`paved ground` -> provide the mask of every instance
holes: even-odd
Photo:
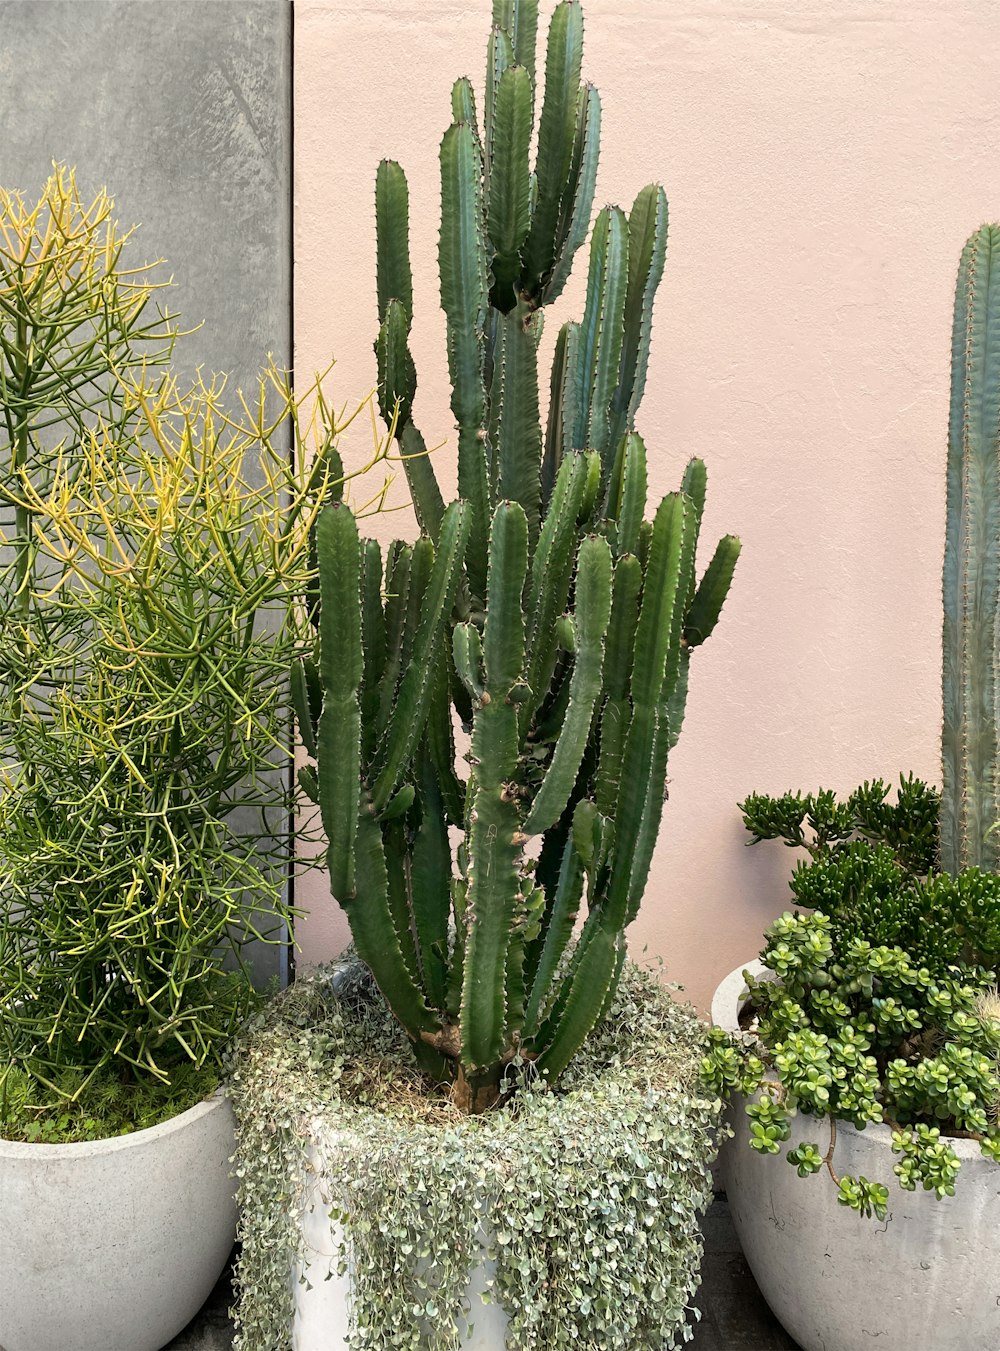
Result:
[[[717,1198],[704,1219],[705,1249],[702,1284],[696,1303],[703,1313],[690,1346],[697,1351],[797,1351],[796,1346],[780,1327],[761,1297],[740,1250],[724,1198]],[[232,1296],[227,1272],[202,1312],[186,1330],[170,1344],[166,1351],[231,1351],[232,1330],[227,1311]]]
[[[731,1221],[729,1209],[724,1197],[717,1197],[704,1218],[705,1249],[702,1267],[702,1283],[695,1302],[703,1314],[690,1345],[698,1351],[798,1351],[797,1346],[787,1335],[774,1317],[760,1293],[745,1261]]]
[[[228,1313],[232,1298],[230,1273],[227,1269],[201,1312],[178,1337],[174,1339],[164,1351],[231,1351],[233,1334],[233,1328]]]

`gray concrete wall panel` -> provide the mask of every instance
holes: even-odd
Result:
[[[270,353],[281,367],[291,365],[291,6],[284,0],[0,0],[0,181],[36,200],[56,160],[74,167],[85,200],[105,184],[116,200],[116,214],[123,225],[140,224],[133,255],[137,261],[167,260],[163,273],[176,279],[168,301],[187,326],[202,325],[178,349],[178,373],[228,371],[232,385],[251,386]],[[285,950],[257,945],[253,962],[259,978],[285,974]]]

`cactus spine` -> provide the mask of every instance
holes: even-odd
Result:
[[[415,545],[394,544],[384,564],[378,544],[361,541],[347,506],[327,506],[316,540],[322,581],[319,654],[297,680],[304,744],[319,754],[302,781],[318,797],[329,838],[332,890],[349,918],[358,949],[411,1040],[419,1062],[470,1112],[496,1101],[504,1066],[519,1053],[552,1079],[560,1073],[609,1005],[625,956],[625,931],[638,911],[660,822],[668,757],[683,720],[690,654],[714,629],[736,565],[740,541],[726,535],[699,584],[695,560],[705,496],[705,466],[697,459],[647,522],[647,453],[633,426],[646,378],[653,302],[666,254],[667,205],[660,186],[643,188],[628,215],[612,205],[599,212],[592,232],[584,315],[558,334],[545,435],[540,417],[538,344],[545,307],[560,293],[590,226],[600,135],[600,96],[581,80],[583,21],[579,0],[560,0],[549,28],[535,170],[529,165],[534,121],[537,0],[495,0],[480,128],[469,81],[457,81],[441,153],[440,276],[458,447],[459,501],[446,508],[411,412],[417,377],[407,343],[412,315],[406,181],[400,166],[386,160],[376,174],[380,406],[400,445],[423,538]],[[456,773],[452,709],[472,735],[467,774]],[[465,832],[453,860],[448,826]],[[586,918],[575,946],[570,942],[585,897]]]

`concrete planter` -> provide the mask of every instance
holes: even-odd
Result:
[[[308,1177],[302,1199],[301,1224],[305,1259],[297,1265],[294,1275],[293,1351],[338,1351],[347,1345],[350,1329],[351,1273],[337,1274],[340,1227],[329,1217],[331,1188],[327,1182],[329,1171],[323,1140],[330,1137],[323,1122],[313,1122],[308,1160]],[[472,1326],[460,1327],[461,1346],[467,1351],[505,1351],[508,1319],[500,1305],[484,1305],[480,1297],[492,1273],[492,1264],[484,1257],[482,1264],[474,1267],[467,1292]]]
[[[784,1154],[803,1141],[815,1141],[824,1151],[829,1139],[827,1124],[805,1115],[793,1118],[791,1138],[778,1155],[764,1156],[748,1148],[744,1100],[737,1096],[728,1109],[737,1134],[724,1145],[719,1161],[735,1226],[750,1267],[772,1311],[804,1351],[911,1351],[915,1348],[954,1351],[1000,1347],[1000,1168],[982,1156],[975,1141],[951,1141],[962,1161],[955,1197],[939,1200],[930,1193],[903,1191],[895,1182],[889,1127],[872,1125],[862,1132],[838,1122],[835,1171],[885,1181],[890,1187],[890,1218],[884,1223],[863,1219],[838,1204],[836,1189],[826,1171],[801,1179]],[[712,1021],[729,1032],[739,1032],[738,1015],[747,992],[741,968],[722,981],[712,1002]],[[745,964],[755,976],[764,971],[759,961]]]
[[[186,1325],[206,1300],[222,1269],[235,1240],[236,1208],[228,1164],[234,1148],[233,1112],[221,1094],[158,1126],[113,1139],[65,1145],[26,1144],[0,1140],[0,1346],[7,1351],[157,1351]]]
[[[349,1339],[376,1348],[405,1343],[477,1351],[518,1351],[569,1334],[581,1348],[673,1344],[696,1286],[703,1243],[697,1219],[711,1197],[708,1161],[716,1146],[719,1103],[698,1081],[704,1031],[693,1011],[674,1002],[653,975],[626,963],[610,1020],[582,1049],[563,1091],[520,1091],[517,1108],[464,1118],[440,1095],[423,1092],[395,1020],[363,965],[346,961],[305,974],[270,1004],[236,1055],[231,1089],[238,1119],[242,1213],[237,1326],[246,1351],[271,1351],[290,1342],[295,1351],[344,1351]]]

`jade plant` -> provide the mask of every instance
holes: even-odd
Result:
[[[283,375],[272,369],[254,402],[227,411],[216,383],[183,388],[168,366],[177,332],[175,319],[159,309],[156,274],[129,261],[129,236],[118,229],[107,193],[84,200],[70,171],[58,169],[35,204],[0,191],[0,740],[4,779],[0,807],[0,1136],[47,1140],[116,1133],[186,1107],[214,1085],[226,1040],[256,1001],[244,954],[251,939],[283,940],[288,774],[289,665],[300,648],[300,626],[289,598],[309,583],[308,533],[328,481],[339,476],[333,420],[320,400],[316,416],[319,456],[309,473],[290,468],[286,440],[289,417],[298,439],[314,439]]]
[[[888,803],[885,783],[865,784],[843,802],[828,792],[770,798],[754,794],[741,805],[753,842],[775,838],[810,851],[794,872],[790,886],[796,906],[767,929],[761,959],[769,974],[762,980],[747,973],[746,1037],[740,1041],[715,1028],[703,1068],[709,1083],[719,1091],[745,1095],[751,1148],[776,1155],[789,1138],[791,1117],[799,1112],[826,1122],[826,1134],[785,1152],[802,1177],[826,1169],[844,1206],[884,1220],[889,1202],[888,1179],[836,1174],[836,1123],[886,1122],[892,1129],[893,1170],[902,1188],[953,1196],[960,1162],[947,1137],[959,1135],[978,1139],[984,1154],[1000,1163],[1000,1003],[996,988],[1000,943],[1000,876],[971,867],[954,876],[929,867],[929,825],[936,826],[940,794],[914,778],[902,779],[897,803]]]
[[[333,894],[347,914],[356,948],[407,1035],[420,1066],[467,1112],[482,1112],[498,1099],[506,1067],[516,1060],[554,1081],[610,1006],[625,959],[625,935],[642,899],[662,813],[668,758],[682,727],[691,653],[712,633],[730,585],[740,542],[726,535],[699,582],[696,557],[707,473],[697,458],[647,521],[647,448],[633,425],[646,380],[653,301],[664,263],[668,207],[661,187],[644,187],[628,215],[613,205],[600,210],[593,226],[583,319],[563,325],[556,340],[547,422],[542,425],[538,351],[545,309],[561,292],[590,225],[600,132],[600,97],[581,80],[582,14],[578,0],[561,0],[550,22],[534,171],[529,162],[535,116],[537,0],[495,0],[481,122],[468,79],[452,89],[452,121],[441,142],[440,280],[458,444],[459,499],[446,507],[424,441],[412,420],[416,375],[408,345],[412,308],[406,179],[397,163],[383,162],[376,179],[380,392],[384,417],[400,445],[422,534],[413,545],[362,540],[349,507],[330,503],[318,521],[318,657],[299,666],[296,681],[303,740],[314,760],[301,779],[321,808]],[[462,774],[453,733],[454,714],[472,738]],[[573,941],[585,894],[586,917]]]
[[[1000,997],[1000,897],[997,762],[998,683],[996,674],[1000,533],[1000,285],[1000,227],[987,225],[970,237],[962,254],[955,303],[947,474],[947,528],[943,583],[943,791],[939,794],[911,776],[901,780],[894,804],[884,783],[865,784],[842,802],[831,792],[748,797],[741,807],[754,842],[773,838],[809,852],[792,877],[793,900],[808,913],[787,913],[767,930],[762,959],[773,979],[749,981],[749,1046],[716,1030],[704,1068],[711,1085],[747,1095],[753,1148],[778,1154],[795,1111],[830,1120],[830,1145],[802,1144],[787,1154],[802,1175],[826,1168],[838,1185],[840,1202],[862,1213],[885,1217],[889,1192],[884,1180],[835,1175],[836,1121],[890,1123],[896,1175],[902,1187],[952,1195],[960,1162],[947,1137],[959,1135],[979,1139],[983,1153],[1000,1163]]]

